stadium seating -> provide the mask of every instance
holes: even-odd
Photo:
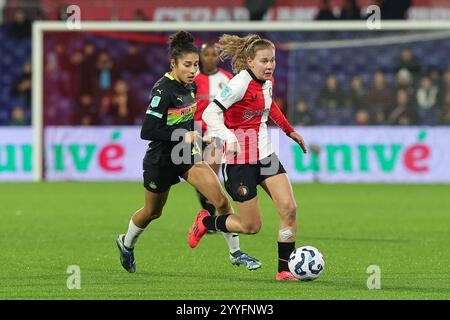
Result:
[[[30,107],[26,105],[26,101],[15,98],[11,95],[11,88],[15,80],[21,75],[23,64],[31,59],[31,43],[30,39],[17,40],[9,36],[9,27],[6,23],[5,25],[0,25],[0,71],[0,125],[8,124],[12,108],[17,105],[20,105],[24,107],[26,111],[26,117],[29,121],[31,112]]]
[[[329,42],[331,46],[313,49],[300,47],[294,50],[278,50],[277,55],[276,88],[275,94],[284,98],[291,104],[301,99],[308,103],[319,124],[351,124],[351,117],[347,111],[339,112],[338,119],[328,119],[327,114],[316,106],[318,94],[329,74],[336,74],[342,89],[346,90],[353,76],[360,75],[367,88],[371,83],[374,72],[380,69],[385,72],[387,82],[394,86],[395,78],[395,67],[403,47],[410,47],[420,62],[423,71],[432,66],[437,66],[442,70],[450,66],[450,38],[446,39],[390,44],[379,44],[375,46],[352,46],[340,48],[333,48],[333,43],[340,40],[361,39],[369,37],[368,32],[346,32],[292,32],[288,33],[268,32],[264,35],[279,44],[291,41],[301,44],[319,42]],[[8,34],[8,25],[2,25],[0,29],[1,72],[0,79],[0,126],[8,123],[11,109],[16,105],[24,105],[24,102],[11,96],[11,87],[15,79],[20,76],[22,64],[31,59],[31,39],[21,40],[12,39]],[[142,43],[142,51],[150,68],[137,75],[126,72],[120,72],[120,77],[127,81],[132,92],[136,93],[144,110],[146,106],[149,90],[157,79],[168,70],[167,47],[161,43]],[[100,35],[86,33],[82,35],[47,37],[45,43],[45,51],[49,52],[58,42],[65,42],[67,52],[81,49],[84,43],[92,41],[98,52],[107,51],[114,62],[118,62],[127,51],[128,41]],[[46,96],[46,121],[50,124],[70,124],[70,110],[76,106],[76,101],[57,90],[52,90],[50,96]],[[45,85],[51,87],[63,81],[69,81],[67,70],[62,70],[59,76],[46,77]],[[413,34],[412,31],[393,31],[377,34],[378,37]],[[218,34],[201,32],[196,34],[197,38],[204,40],[214,39]],[[30,117],[30,106],[25,106],[28,120]],[[230,69],[228,63],[223,67]],[[434,123],[431,119],[425,123]]]

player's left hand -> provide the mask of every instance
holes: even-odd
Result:
[[[305,142],[304,141],[303,137],[296,132],[294,131],[289,134],[289,137],[294,140],[297,144],[299,144],[305,154],[309,151],[308,150]]]
[[[217,137],[205,136],[202,139],[202,141],[209,145],[211,145],[215,148],[222,148],[223,144],[224,144],[223,140]]]
[[[208,144],[208,145],[214,142],[214,138],[209,136],[203,136],[202,139],[202,141]]]

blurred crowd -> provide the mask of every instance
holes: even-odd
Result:
[[[60,117],[58,114],[61,108],[57,105],[69,98],[69,107],[62,112],[71,112],[70,124],[77,125],[129,125],[140,124],[145,106],[145,101],[140,101],[128,82],[121,77],[125,73],[137,74],[146,72],[149,68],[147,62],[142,53],[138,44],[130,42],[127,48],[127,53],[121,56],[119,60],[114,60],[108,52],[100,50],[92,42],[85,42],[81,49],[68,53],[64,44],[59,42],[46,54],[44,66],[46,88],[44,88],[45,96],[44,103],[49,106],[46,111],[45,117],[53,124],[57,124]],[[55,94],[57,102],[51,101]]]
[[[394,69],[394,82],[388,82],[386,73],[380,70],[374,73],[370,83],[364,83],[361,76],[356,75],[351,78],[350,83],[340,83],[337,76],[333,74],[328,75],[324,84],[319,93],[313,106],[308,105],[305,99],[300,99],[296,104],[294,116],[296,125],[450,125],[450,68],[443,70],[433,67],[423,71],[419,60],[415,58],[411,49],[404,48]]]
[[[365,82],[361,76],[355,75],[348,81],[339,80],[339,75],[333,74],[328,75],[321,89],[311,93],[314,97],[304,97],[290,107],[283,98],[277,98],[278,104],[294,124],[301,125],[450,125],[450,68],[425,67],[410,48],[402,48],[392,74],[382,70],[375,72],[369,82]],[[146,105],[139,92],[134,92],[135,85],[124,77],[124,73],[136,75],[149,72],[150,66],[139,42],[128,41],[126,53],[113,57],[107,50],[99,49],[95,43],[86,41],[79,50],[69,51],[63,43],[57,43],[45,53],[44,70],[45,74],[44,105],[68,105],[64,112],[70,112],[70,124],[90,126],[101,125],[137,125],[141,122]],[[20,62],[10,61],[18,71],[2,89],[2,97],[10,97],[14,104],[8,107],[0,106],[0,125],[31,125],[31,51],[25,55],[27,60]],[[31,25],[30,12],[17,7],[12,14],[10,20],[0,25],[0,36],[4,37],[13,44],[31,43]],[[354,0],[346,1],[338,18],[330,9],[328,1],[324,0],[323,6],[315,19],[361,19],[361,11]],[[60,117],[61,108],[45,108],[45,117],[56,121]],[[146,20],[144,13],[137,9],[134,15],[135,20]],[[67,103],[54,96],[53,92],[58,92],[68,98]],[[41,12],[34,7],[33,18],[39,18]],[[61,7],[60,18],[66,19],[65,7]]]
[[[107,52],[99,52],[94,44],[86,43],[82,50],[74,52],[66,52],[64,45],[58,43],[45,57],[45,77],[59,90],[75,102],[71,117],[71,124],[78,125],[130,125],[138,123],[137,116],[141,116],[141,112],[137,113],[137,106],[142,103],[138,102],[131,91],[127,82],[120,78],[122,71],[139,72],[145,71],[148,67],[147,63],[136,44],[130,43],[128,53],[119,62],[113,62],[111,58]],[[4,75],[0,96],[0,125],[22,126],[31,125],[31,98],[32,94],[31,63],[31,51],[26,53],[26,60],[20,52],[24,51],[19,48],[26,46],[31,47],[32,20],[46,20],[40,1],[22,1],[20,7],[17,2],[11,2],[12,6],[3,8],[5,2],[0,0],[0,69],[10,74]],[[60,4],[57,19],[62,20],[67,20],[67,4]],[[142,10],[136,9],[133,18],[137,21],[147,20]],[[45,109],[46,115],[58,117],[56,109]],[[44,90],[49,93],[55,89],[47,86]],[[47,101],[48,95],[44,95],[44,105]]]
[[[330,0],[321,0],[320,8],[314,20],[355,20],[366,19],[368,14],[362,11],[357,0],[343,0],[343,5],[337,13],[331,5]],[[406,19],[408,10],[412,4],[412,0],[373,0],[371,5],[376,5],[380,8],[381,18],[383,20],[399,20]]]

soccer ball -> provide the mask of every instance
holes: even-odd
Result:
[[[289,258],[288,263],[289,269],[294,276],[299,279],[303,281],[309,281],[317,279],[323,271],[325,265],[324,260],[322,255],[317,248],[310,246],[303,246],[294,250],[291,254]]]

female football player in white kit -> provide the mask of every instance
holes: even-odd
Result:
[[[257,184],[261,186],[272,199],[277,209],[280,219],[278,237],[278,269],[275,280],[298,281],[290,272],[288,266],[288,259],[295,246],[297,223],[296,214],[297,206],[289,179],[277,156],[273,151],[269,140],[266,122],[269,117],[292,139],[299,144],[305,154],[308,150],[303,139],[288,122],[272,98],[273,86],[273,73],[275,69],[275,47],[273,43],[256,35],[249,35],[242,38],[235,35],[223,35],[219,41],[220,57],[225,58],[232,58],[233,71],[237,74],[206,108],[202,117],[208,127],[208,134],[212,137],[218,137],[226,141],[226,163],[223,169],[226,190],[236,203],[240,216],[234,214],[215,216],[210,216],[200,210],[189,233],[188,241],[191,247],[195,247],[207,230],[219,230],[223,232],[254,234],[260,230],[262,223],[257,194]]]
[[[233,76],[232,74],[219,67],[219,56],[216,44],[209,42],[204,44],[200,47],[199,60],[199,71],[194,80],[197,87],[196,94],[197,109],[195,113],[194,118],[197,126],[201,126],[201,131],[204,136],[208,135],[206,123],[201,119],[204,111],[208,105],[214,98],[226,85]],[[230,252],[230,259],[232,263],[237,265],[241,264],[245,265],[247,269],[252,270],[258,269],[261,265],[259,261],[243,252],[240,248],[239,236],[235,233],[224,233]],[[203,142],[203,159],[211,168],[218,175],[221,165],[223,154],[221,148],[215,148],[213,144],[207,145]],[[201,204],[203,209],[208,211],[211,216],[215,215],[216,208],[212,204],[206,197],[197,190],[197,195]],[[208,232],[214,232],[217,230],[211,230]]]

